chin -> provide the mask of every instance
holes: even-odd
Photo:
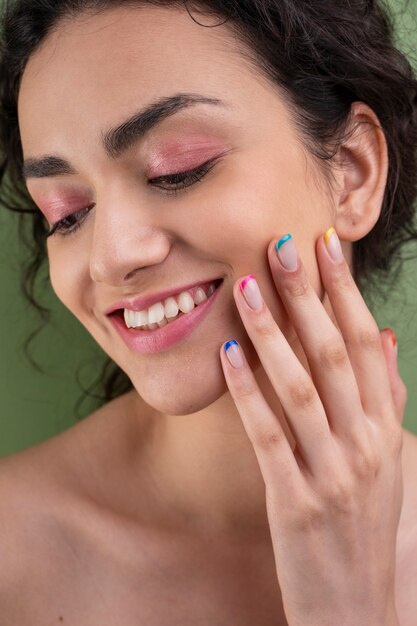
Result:
[[[134,377],[129,377],[137,392],[146,403],[162,414],[177,416],[190,415],[205,409],[217,401],[228,389],[221,367],[219,374],[213,373],[213,377],[204,376],[188,384],[173,377],[168,381],[153,377],[150,381],[142,376],[140,380],[135,381]]]

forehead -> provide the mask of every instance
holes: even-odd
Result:
[[[18,103],[20,131],[25,152],[49,150],[48,139],[53,135],[53,148],[58,149],[72,139],[74,130],[88,138],[122,119],[140,105],[179,91],[194,91],[227,100],[227,94],[233,99],[233,92],[239,93],[239,107],[250,106],[253,97],[254,81],[264,81],[240,53],[240,46],[227,25],[209,28],[198,25],[185,9],[139,6],[113,9],[96,14],[85,14],[71,20],[62,21],[30,58],[23,74]],[[208,23],[200,15],[198,21]]]

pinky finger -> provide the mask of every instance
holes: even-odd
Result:
[[[221,360],[226,381],[230,392],[241,418],[248,437],[252,444],[259,463],[262,475],[268,490],[276,492],[280,490],[284,503],[288,504],[289,497],[299,492],[303,482],[299,466],[289,442],[278,419],[265,399],[238,343],[234,340],[221,345]]]
[[[395,409],[397,421],[402,425],[407,399],[407,389],[399,373],[398,367],[397,352],[396,348],[397,344],[395,333],[389,328],[381,330],[382,341],[382,345],[386,361],[387,368],[389,376],[391,391]]]

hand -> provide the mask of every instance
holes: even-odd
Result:
[[[297,358],[262,298],[255,279],[244,280],[244,292],[240,289],[241,278],[234,286],[234,297],[245,328],[280,402],[295,441],[293,450],[277,418],[263,396],[240,347],[235,342],[223,344],[220,355],[226,381],[256,454],[266,487],[266,502],[277,573],[285,613],[290,626],[394,626],[397,622],[394,593],[396,539],[403,497],[401,458],[402,440],[401,422],[406,399],[406,390],[395,364],[396,356],[387,330],[380,332],[355,283],[342,253],[336,233],[331,228],[329,246],[339,256],[337,261],[330,257],[323,235],[318,240],[316,250],[322,281],[330,300],[340,331],[333,323],[308,279],[291,237],[280,247],[280,256],[298,264],[293,272],[281,267],[273,241],[267,249],[274,282],[307,357],[311,376]],[[248,295],[255,309],[248,306],[243,293]]]

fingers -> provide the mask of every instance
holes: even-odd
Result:
[[[285,483],[289,489],[295,493],[298,489],[301,476],[297,463],[290,445],[280,423],[266,401],[247,362],[242,350],[234,339],[221,346],[220,355],[226,380],[232,396],[243,422],[246,431],[255,451],[266,484],[274,484],[278,477],[281,481],[285,477]]]
[[[273,280],[299,338],[308,361],[313,380],[325,410],[326,415],[332,431],[343,439],[348,439],[355,445],[360,441],[366,441],[367,433],[363,420],[363,411],[358,386],[343,337],[332,321],[308,279],[302,261],[299,257],[294,239],[289,235],[278,240],[277,246],[274,242],[268,248]],[[282,265],[281,260],[289,267],[294,268],[289,271]],[[279,248],[278,255],[275,247]]]
[[[369,418],[375,418],[380,424],[385,418],[392,419],[392,398],[390,392],[390,385],[378,326],[367,306],[352,276],[348,265],[342,255],[338,260],[333,260],[327,250],[337,249],[339,240],[334,229],[330,229],[327,246],[323,236],[318,239],[316,250],[321,276],[346,346],[349,357],[357,382],[363,408]]]
[[[390,382],[390,386],[395,408],[395,413],[399,424],[402,424],[404,415],[404,411],[407,400],[407,389],[399,374],[397,356],[398,358],[398,345],[395,334],[389,327],[381,331],[382,345],[386,361]]]
[[[262,365],[279,399],[297,443],[297,448],[312,473],[326,473],[334,457],[335,450],[324,408],[311,378],[294,353],[287,340],[273,318],[261,295],[255,278],[251,275],[235,283],[234,290],[235,301],[246,330],[256,350]],[[241,383],[243,374],[234,369],[223,359],[226,369],[229,389],[242,417],[246,414],[245,390]],[[263,425],[262,413],[258,415],[257,423],[258,433],[255,440],[265,440],[265,432],[270,432],[273,438],[275,430],[274,424],[278,421],[275,415],[271,417],[268,411],[268,423]],[[246,298],[250,301],[251,305],[260,308],[254,309],[250,307]],[[246,360],[243,368],[247,369]]]
[[[380,424],[387,420],[394,423],[404,404],[404,386],[385,356],[384,344],[377,325],[352,277],[348,266],[341,253],[341,247],[334,229],[329,229],[325,237],[319,237],[316,249],[320,272],[339,328],[334,324],[309,281],[291,234],[269,244],[268,253],[273,280],[308,360],[311,376],[298,359],[273,317],[263,298],[254,275],[243,277],[235,283],[233,293],[243,324],[285,413],[286,418],[296,441],[296,451],[302,463],[295,461],[298,467],[305,464],[313,475],[327,476],[336,464],[340,448],[332,435],[336,433],[341,441],[350,440],[350,449],[360,455],[371,449],[369,417]],[[238,367],[232,365],[227,357],[227,350],[237,358],[240,352],[236,342],[227,343],[222,351],[222,363],[229,389],[259,456],[268,456],[267,451],[274,447],[282,460],[282,467],[289,467],[288,454],[290,448],[277,419],[265,401],[242,353]],[[390,377],[397,382],[391,386]]]

